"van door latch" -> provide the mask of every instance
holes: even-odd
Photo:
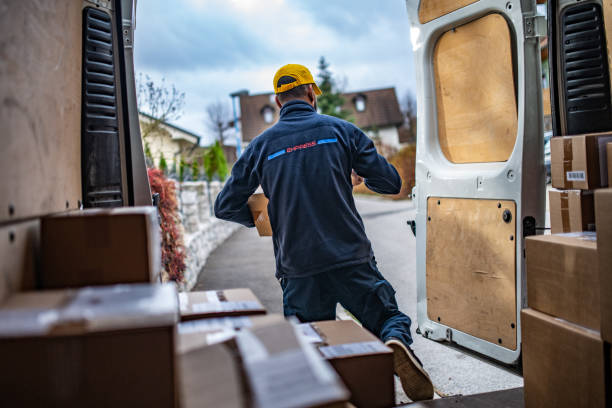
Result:
[[[525,16],[523,21],[524,23],[524,30],[525,38],[545,37],[547,34],[547,21],[545,16],[541,15],[534,15],[532,16]]]

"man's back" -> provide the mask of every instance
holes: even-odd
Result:
[[[235,202],[236,194],[251,194],[260,184],[270,201],[268,211],[272,227],[278,277],[287,276],[294,277],[307,276],[333,269],[367,262],[373,257],[371,247],[353,199],[351,177],[352,169],[365,178],[367,187],[382,193],[398,193],[401,186],[401,180],[395,169],[376,153],[373,143],[355,126],[345,121],[317,113],[311,105],[302,101],[290,101],[283,106],[279,122],[253,140],[233,170],[231,178],[215,204],[215,212],[218,217],[252,226],[252,219],[238,219],[238,208],[231,208],[231,202]]]

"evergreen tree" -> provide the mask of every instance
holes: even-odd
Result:
[[[196,160],[198,159],[194,159],[191,166],[192,168],[192,179],[193,181],[197,181],[199,179],[200,173],[200,166],[198,161]]]
[[[205,153],[203,158],[204,164],[204,172],[208,181],[212,181],[215,174],[217,175],[220,181],[224,181],[226,179],[228,172],[228,168],[226,159],[222,148],[219,141],[216,141],[214,145],[209,148]]]
[[[166,160],[162,152],[161,154],[160,152],[159,169],[165,174],[167,174],[168,168]]]
[[[185,177],[185,170],[187,166],[187,164],[185,161],[184,157],[181,156],[180,160],[179,165],[178,177],[180,182],[183,182]]]
[[[317,103],[320,113],[341,118],[352,122],[351,112],[342,108],[344,101],[340,91],[337,88],[337,84],[329,68],[329,64],[322,55],[319,61],[318,69],[319,69],[318,77],[319,77],[318,85],[322,92],[322,94],[317,99]]]

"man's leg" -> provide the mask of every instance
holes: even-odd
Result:
[[[373,259],[371,262],[335,271],[329,275],[331,289],[337,293],[338,301],[352,314],[360,321],[362,325],[384,342],[391,338],[399,339],[408,347],[412,342],[412,338],[410,333],[411,319],[399,310],[395,297],[395,291],[389,282],[385,280],[378,270]]]
[[[336,306],[337,300],[328,289],[328,285],[326,281],[327,277],[325,273],[322,273],[312,276],[300,278],[282,278],[280,282],[283,293],[283,307],[285,316],[296,316],[300,321],[305,322],[328,320],[335,320],[336,316]]]
[[[395,291],[378,270],[374,259],[370,263],[360,265],[335,271],[329,274],[329,278],[331,290],[337,292],[339,302],[362,323],[362,325],[386,343],[394,352],[394,365],[406,394],[413,400],[420,400],[433,398],[433,385],[429,377],[423,368],[421,363],[409,347],[412,342],[410,331],[411,319],[399,310],[395,297]]]

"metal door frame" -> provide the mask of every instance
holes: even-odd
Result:
[[[413,191],[413,199],[416,204],[417,276],[417,307],[418,325],[422,335],[433,340],[448,340],[507,364],[516,363],[521,353],[521,335],[520,310],[526,306],[524,247],[524,234],[532,231],[523,231],[525,217],[534,217],[536,226],[545,226],[545,173],[543,149],[543,118],[541,96],[541,69],[539,39],[536,35],[542,21],[537,21],[535,0],[481,0],[421,25],[418,18],[418,1],[406,0],[411,27],[410,34],[415,58],[417,93],[417,133],[416,186]],[[427,313],[426,272],[426,235],[427,201],[429,196],[456,198],[511,200],[516,201],[516,321],[517,349],[512,350],[476,337],[429,319]],[[442,153],[438,140],[436,93],[433,60],[435,44],[442,34],[453,28],[467,23],[490,13],[499,13],[508,23],[512,43],[517,103],[518,122],[516,144],[507,162],[452,164]]]

